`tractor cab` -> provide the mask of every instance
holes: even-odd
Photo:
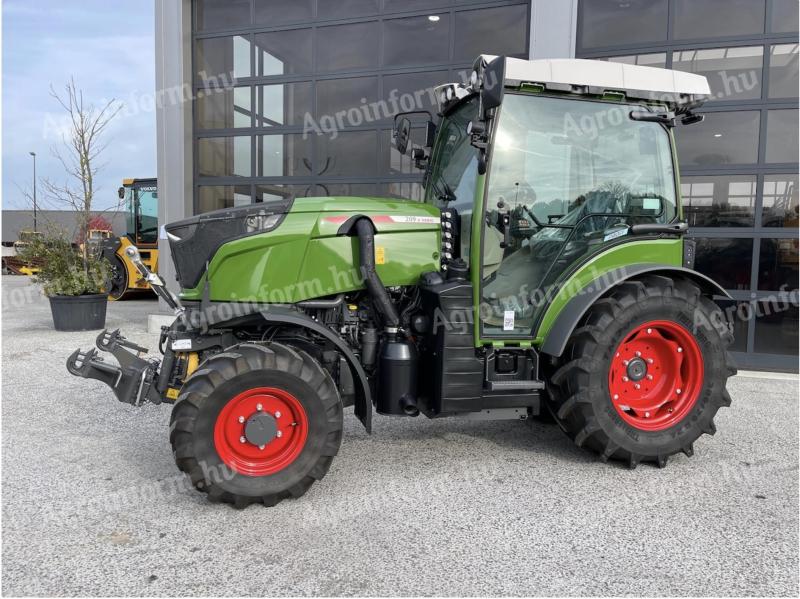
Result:
[[[686,229],[681,222],[678,175],[672,130],[680,120],[687,125],[702,119],[691,111],[700,105],[710,91],[704,77],[664,70],[593,61],[569,60],[530,61],[480,56],[468,84],[443,85],[436,89],[441,119],[425,176],[425,201],[439,208],[449,222],[443,234],[443,270],[455,259],[469,268],[480,316],[477,333],[483,339],[534,339],[550,304],[551,297],[578,268],[612,247],[651,237],[677,239]]]

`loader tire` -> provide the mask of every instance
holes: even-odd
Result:
[[[286,498],[302,496],[314,482],[324,477],[340,447],[343,427],[342,403],[331,375],[304,351],[276,343],[266,345],[242,344],[210,357],[185,382],[172,412],[170,431],[170,440],[177,467],[188,475],[196,489],[206,493],[210,501],[230,503],[239,509],[254,503],[273,506]]]
[[[577,445],[598,453],[602,461],[619,460],[632,469],[642,462],[650,462],[663,468],[671,455],[682,452],[689,457],[693,454],[695,441],[703,434],[713,435],[716,431],[714,417],[719,409],[732,403],[725,382],[737,372],[728,350],[733,340],[731,329],[719,308],[690,280],[650,275],[620,284],[593,305],[573,332],[563,355],[548,384],[548,407],[558,424]]]

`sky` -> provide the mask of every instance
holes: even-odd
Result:
[[[122,100],[124,108],[107,130],[105,140],[108,144],[95,188],[95,206],[101,210],[116,205],[116,192],[123,178],[156,177],[156,125],[152,103],[155,86],[154,29],[154,2],[150,0],[3,0],[2,75],[3,84],[2,181],[2,208],[7,209],[29,208],[30,204],[20,189],[31,190],[33,175],[31,151],[36,152],[40,196],[44,177],[60,183],[65,180],[64,169],[52,154],[52,148],[61,144],[61,130],[64,126],[64,111],[50,95],[50,85],[60,92],[73,75],[86,100],[100,106],[110,99]]]

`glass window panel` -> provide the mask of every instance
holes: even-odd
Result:
[[[796,98],[798,94],[798,43],[774,45],[770,47],[769,66],[769,82],[768,97],[773,98]]]
[[[718,112],[706,113],[704,122],[686,126],[678,126],[675,131],[679,157],[681,166],[712,166],[730,164],[745,164],[756,163],[758,159],[759,114],[755,111],[743,112]]]
[[[196,125],[198,129],[215,129],[245,127],[251,127],[251,87],[237,87],[234,88],[198,90],[195,105],[195,111]]]
[[[789,33],[798,31],[798,0],[773,0],[772,9],[771,25],[770,30],[777,33]]]
[[[775,227],[798,228],[798,174],[766,175],[764,179],[763,196],[762,223],[763,227]]]
[[[336,127],[358,126],[376,120],[373,109],[369,105],[374,104],[378,98],[378,77],[362,77],[331,80],[319,80],[316,85],[317,109],[317,122],[320,123],[323,117],[327,117],[336,123]]]
[[[451,80],[447,70],[438,72],[416,73],[393,75],[384,75],[383,82],[385,108],[381,116],[385,118],[392,118],[397,112],[412,110],[429,110],[435,115],[438,111],[437,103],[433,91],[435,86]]]
[[[205,82],[207,86],[227,87],[233,79],[251,76],[251,46],[249,38],[245,36],[225,36],[225,37],[201,39],[196,41],[195,53],[196,69],[196,75],[199,80]]]
[[[748,324],[752,317],[751,303],[747,302],[738,302],[730,300],[715,300],[733,325],[734,341],[730,348],[731,351],[740,352],[745,352],[747,346]]]
[[[261,76],[302,74],[311,72],[312,55],[311,44],[312,33],[310,29],[297,29],[292,30],[255,34],[256,75]]]
[[[798,355],[798,308],[783,298],[777,298],[773,301],[757,302],[754,337],[754,350],[760,353],[789,355]]]
[[[723,238],[697,238],[695,269],[699,272],[708,276],[726,289],[739,290],[750,290],[750,278],[751,274],[753,239]],[[737,265],[733,269],[732,265]]]
[[[197,143],[198,157],[198,177],[213,177],[238,176],[247,177],[251,176],[251,136],[235,136],[229,137],[199,138]]]
[[[256,127],[263,127],[289,125],[304,125],[306,114],[311,113],[311,82],[306,82],[256,86]]]
[[[344,196],[373,197],[378,195],[378,184],[355,184],[336,182],[328,182],[324,183],[317,183],[315,193],[321,196]]]
[[[311,139],[304,139],[303,134],[288,134],[284,135],[264,135],[256,137],[257,151],[258,177],[299,176],[308,176],[312,174]]]
[[[483,54],[514,56],[527,58],[528,54],[527,36],[529,25],[527,4],[512,6],[457,12],[455,18],[455,61],[473,62],[478,55]]]
[[[759,260],[758,289],[765,291],[792,290],[798,289],[798,237],[783,239],[761,239]]]
[[[230,208],[238,206],[247,205],[251,203],[251,192],[250,185],[244,185],[240,186],[198,186],[198,213],[203,213],[215,210]]]
[[[597,60],[619,63],[653,67],[662,68],[666,68],[666,53],[648,53],[650,54],[627,55],[606,57],[598,58]]]
[[[767,117],[767,133],[765,161],[769,163],[798,163],[798,109],[789,110],[769,110]]]
[[[439,8],[453,4],[453,0],[384,0],[385,7],[384,11],[387,13],[392,12],[405,11],[430,8]],[[443,18],[447,18],[445,15]]]
[[[321,136],[316,138],[316,154],[317,160],[316,167],[320,176],[360,176],[367,177],[376,175],[378,150],[377,131],[359,131],[357,132],[344,132],[335,137]]]
[[[264,183],[255,186],[255,202],[267,202],[279,200],[291,197],[312,197],[318,195],[313,184],[306,185],[278,184]]]
[[[752,227],[754,223],[754,209],[756,197],[756,175],[727,175],[723,176],[681,177],[681,190],[685,218],[691,227]]]
[[[195,9],[195,26],[198,31],[217,29],[234,29],[251,25],[250,0],[198,0],[194,3]]]
[[[307,22],[312,19],[313,11],[313,0],[255,0],[255,23],[271,26],[276,26],[290,23]]]
[[[423,201],[425,193],[425,190],[419,182],[412,182],[404,181],[402,182],[388,182],[381,185],[379,192],[381,196],[385,197]]]
[[[317,14],[319,19],[333,19],[362,16],[376,14],[379,9],[379,0],[318,0]]]
[[[377,21],[371,22],[317,28],[317,72],[323,72],[376,67],[378,63],[379,34]]]
[[[756,99],[761,97],[761,89],[763,54],[763,46],[698,49],[677,51],[673,55],[673,69],[707,76],[713,99],[730,100]]]
[[[690,39],[757,34],[764,33],[765,0],[676,0],[676,11],[674,31],[674,39]]]
[[[384,66],[402,66],[426,64],[445,63],[449,61],[450,35],[450,20],[448,16],[431,21],[431,15],[388,20],[384,22],[383,44],[384,52]]]
[[[624,2],[617,0],[594,0],[579,2],[581,29],[580,47],[587,48],[661,41],[667,38],[668,8],[668,0],[632,0]]]

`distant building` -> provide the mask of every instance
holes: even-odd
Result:
[[[33,230],[33,210],[2,210],[2,245],[11,245],[17,241],[21,230]],[[77,231],[76,213],[72,211],[46,210],[37,210],[37,230],[44,231],[51,225],[65,229],[70,235],[74,235]],[[111,224],[115,235],[124,235],[126,231],[126,212],[108,211],[106,212],[96,212],[92,214],[101,216]]]

